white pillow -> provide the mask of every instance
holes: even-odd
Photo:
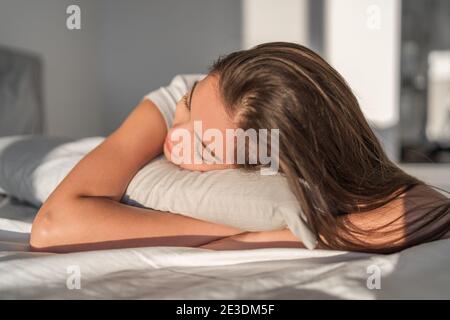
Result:
[[[163,157],[159,157],[142,168],[134,177],[128,186],[122,202],[133,205],[139,205],[149,208],[176,213],[211,222],[228,225],[244,230],[253,231],[275,230],[288,226],[304,243],[310,247],[314,245],[315,239],[300,216],[302,212],[296,199],[290,190],[285,177],[280,174],[274,175],[260,175],[259,171],[249,172],[233,169],[204,172],[188,171],[175,166]]]
[[[308,228],[297,201],[288,186],[286,178],[281,175],[260,175],[259,171],[251,172],[230,169],[205,172],[188,171],[174,165],[161,156],[145,165],[131,180],[121,202],[131,205],[171,212],[203,220],[235,227],[242,230],[253,231],[276,230],[287,226],[304,244],[308,248],[313,249],[316,244],[316,238]],[[24,136],[0,138],[0,187],[7,193],[36,205],[40,205],[81,158],[103,141],[102,137],[86,138],[71,142],[60,141],[50,138]]]

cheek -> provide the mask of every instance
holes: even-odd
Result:
[[[191,128],[189,111],[184,105],[181,101],[177,104],[176,108],[172,127],[168,131],[164,143],[163,148],[163,152],[167,159],[173,162],[170,155],[173,148],[181,141],[182,131],[188,131],[190,134]]]
[[[194,135],[193,128],[189,123],[181,125],[176,125],[169,130],[165,140],[163,151],[166,159],[183,169],[194,171],[206,171],[226,169],[235,167],[234,165],[228,164],[222,164],[196,163],[195,160],[195,154],[200,150],[195,150],[195,146],[199,147],[199,143],[194,143]]]
[[[184,123],[182,124],[178,124],[169,129],[166,136],[166,143],[170,145],[169,146],[173,147],[179,143],[185,142],[189,144],[188,140],[189,141],[191,141],[191,145],[193,144],[192,137],[193,137],[193,133],[192,126],[188,123]]]
[[[194,150],[193,131],[189,122],[182,124],[178,124],[174,126],[168,131],[164,144],[164,154],[168,160],[178,165],[182,162],[193,163]]]

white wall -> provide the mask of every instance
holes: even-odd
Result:
[[[308,0],[242,0],[243,24],[243,45],[245,49],[264,42],[279,41],[295,42],[304,45],[308,45]]]
[[[398,122],[399,110],[399,72],[401,9],[401,0],[327,0],[325,8],[326,34],[325,47],[327,60],[341,73],[348,82],[359,99],[363,111],[368,119],[382,129],[394,125]]]

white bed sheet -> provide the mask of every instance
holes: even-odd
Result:
[[[107,299],[127,298],[132,299],[397,299],[401,298],[424,299],[450,299],[450,240],[443,240],[418,246],[393,255],[378,255],[319,250],[293,249],[268,249],[225,251],[213,251],[202,249],[174,247],[157,247],[105,250],[65,254],[29,253],[28,241],[31,224],[36,209],[8,198],[0,199],[0,299],[24,298],[29,299]],[[368,268],[374,264],[381,272],[380,290],[367,288]],[[72,266],[79,268],[81,289],[69,289],[66,284],[73,271]]]

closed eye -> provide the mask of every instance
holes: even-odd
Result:
[[[193,85],[190,91],[183,97],[184,103],[188,110],[191,110],[192,100],[193,93],[196,86],[198,82],[197,80]]]

